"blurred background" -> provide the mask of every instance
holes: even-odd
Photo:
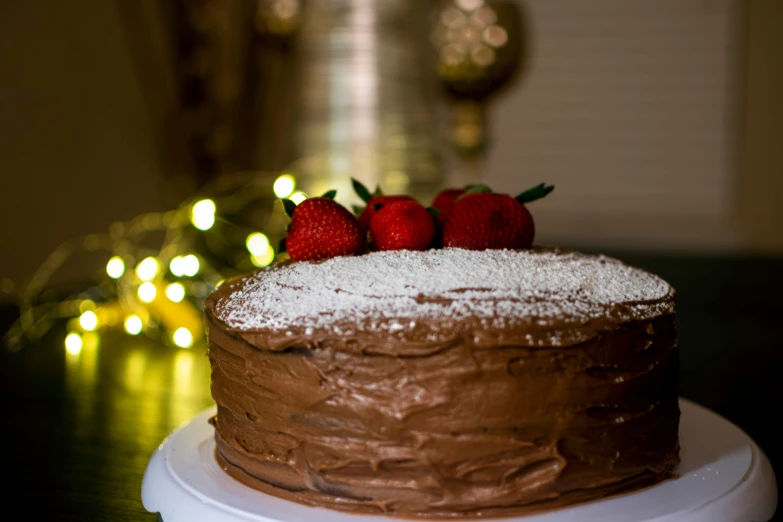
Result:
[[[776,0],[562,0],[419,2],[325,2],[216,0],[159,2],[158,1],[2,2],[0,21],[0,165],[2,180],[0,276],[20,286],[65,238],[107,230],[111,224],[148,211],[168,210],[220,176],[241,171],[261,171],[273,181],[276,171],[294,168],[304,191],[339,186],[338,198],[349,203],[348,175],[391,191],[411,190],[427,201],[443,185],[484,180],[498,191],[515,192],[542,181],[557,185],[555,194],[535,205],[539,242],[584,247],[686,252],[732,252],[771,255],[783,253],[783,154],[779,136],[783,126],[782,3]],[[91,274],[88,263],[64,268],[73,279]]]
[[[351,191],[350,176],[390,193],[409,192],[428,204],[439,189],[480,182],[512,195],[544,181],[558,187],[552,195],[531,205],[539,243],[605,252],[658,273],[677,289],[682,394],[738,422],[767,451],[775,467],[783,464],[777,434],[768,419],[778,416],[783,348],[779,331],[783,280],[783,0],[80,0],[70,2],[0,1],[0,334],[7,333],[0,355],[0,407],[17,428],[0,431],[0,446],[16,448],[35,443],[36,452],[1,452],[0,466],[18,479],[1,491],[10,514],[29,515],[15,500],[49,492],[45,506],[57,520],[147,520],[138,496],[141,477],[150,454],[172,429],[211,403],[201,312],[202,299],[224,278],[272,263],[286,223],[279,197],[299,199],[337,187],[339,201],[349,206],[359,201]]]

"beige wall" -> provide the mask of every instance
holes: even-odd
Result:
[[[735,0],[523,0],[529,22],[526,29],[531,59],[517,89],[498,100],[491,117],[494,143],[486,175],[491,185],[509,192],[543,181],[557,185],[556,193],[533,206],[541,241],[552,244],[645,249],[723,251],[742,246],[735,215],[737,203],[734,187],[740,176],[741,132],[742,113],[743,5]]]
[[[552,244],[615,248],[652,249],[660,251],[747,252],[765,255],[783,254],[783,0],[519,0],[528,14],[529,65],[518,86],[495,103],[491,112],[493,145],[485,176],[493,187],[509,191],[544,180],[558,186],[555,195],[535,204],[540,241]]]
[[[747,42],[748,54],[746,88],[747,109],[745,127],[744,169],[741,186],[741,225],[747,248],[759,252],[783,252],[783,0],[753,0],[748,3],[748,38]]]
[[[156,155],[149,117],[136,81],[115,3],[107,0],[48,2],[31,1],[3,2],[0,11],[0,221],[0,276],[22,281],[64,238],[105,230],[112,221],[129,218],[141,212],[159,207]],[[85,269],[73,267],[68,271],[74,276],[84,276]]]

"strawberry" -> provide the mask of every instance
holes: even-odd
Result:
[[[529,248],[532,244],[534,229],[532,217],[524,206],[508,195],[488,193],[468,194],[455,203],[443,227],[443,243],[445,247],[456,247],[472,250],[501,249],[505,248],[512,249]]]
[[[554,187],[541,184],[520,194],[515,199],[508,195],[491,193],[488,187],[480,185],[471,188],[455,202],[443,224],[442,240],[445,247],[457,247],[473,250],[496,249],[512,249],[531,248],[534,238],[535,228],[532,216],[523,203],[531,202],[547,195]]]
[[[431,206],[441,211],[441,216],[445,216],[451,209],[457,199],[465,193],[465,189],[447,189],[440,192],[435,198]]]
[[[384,195],[378,186],[374,193],[370,193],[368,188],[356,179],[351,178],[352,184],[355,192],[362,200],[365,204],[365,207],[358,206],[353,208],[358,216],[360,226],[363,232],[367,231],[371,221],[376,212],[376,209],[396,201],[402,201],[413,200],[413,198],[407,195]]]
[[[364,231],[368,230],[371,222],[377,211],[376,208],[396,202],[405,201],[413,201],[412,197],[405,195],[381,195],[370,198],[359,216],[358,221],[361,228]]]
[[[369,233],[373,247],[378,250],[425,250],[431,245],[435,232],[435,227],[432,216],[424,206],[414,200],[404,200],[390,203],[378,209],[369,224]]]
[[[357,220],[349,211],[331,199],[332,193],[328,193],[324,197],[307,199],[297,206],[290,200],[283,201],[287,211],[292,218],[284,245],[293,261],[326,259],[332,257],[361,254],[366,248],[366,242]]]
[[[456,200],[465,193],[465,189],[447,189],[440,192],[433,201],[432,207],[440,211],[435,220],[436,228],[436,232],[433,244],[433,248],[441,248],[443,245],[442,239],[443,225]]]

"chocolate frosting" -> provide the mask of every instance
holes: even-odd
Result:
[[[381,513],[411,517],[475,517],[511,515],[561,506],[640,488],[667,478],[678,461],[677,349],[672,290],[646,302],[641,313],[637,302],[621,300],[588,316],[506,317],[500,322],[480,317],[387,317],[369,324],[341,319],[327,328],[291,325],[283,329],[232,324],[222,311],[236,295],[246,295],[251,278],[270,277],[264,272],[222,285],[206,302],[213,396],[219,408],[215,423],[218,462],[230,475],[253,488],[298,502],[361,513]],[[377,328],[381,324],[406,324],[407,328]]]

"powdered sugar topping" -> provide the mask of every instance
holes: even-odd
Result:
[[[445,318],[449,319],[478,318],[496,322],[564,320],[576,322],[598,318],[621,304],[629,318],[644,318],[667,311],[661,301],[674,294],[672,288],[659,277],[607,257],[548,251],[532,251],[443,249],[420,252],[401,251],[373,253],[357,257],[339,257],[318,263],[299,262],[274,267],[251,274],[243,281],[223,289],[228,293],[215,303],[215,315],[230,327],[242,330],[297,329],[306,333],[348,322],[374,325],[391,332],[406,328],[418,319]]]

